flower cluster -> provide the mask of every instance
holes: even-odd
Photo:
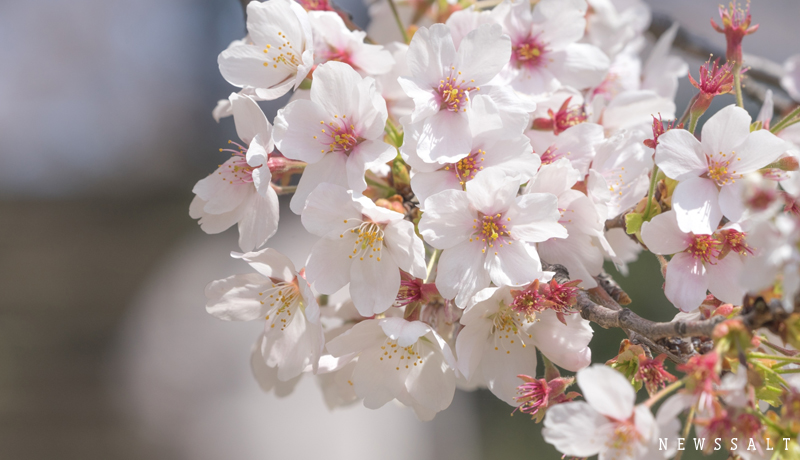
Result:
[[[208,312],[222,319],[266,321],[253,353],[253,371],[264,389],[315,374],[331,407],[361,401],[370,409],[397,400],[427,421],[449,406],[456,388],[487,388],[500,399],[545,422],[544,438],[567,456],[613,458],[667,458],[676,451],[659,449],[659,438],[677,433],[677,414],[688,408],[710,433],[720,432],[723,422],[751,434],[764,427],[750,417],[756,400],[750,392],[747,406],[724,402],[738,391],[746,363],[733,378],[719,378],[731,365],[732,342],[743,348],[760,346],[720,332],[711,355],[699,355],[680,368],[687,376],[679,380],[664,368],[665,353],[654,358],[649,347],[628,343],[609,367],[591,364],[592,332],[578,301],[601,287],[604,260],[612,261],[623,273],[643,248],[660,256],[664,267],[666,297],[682,312],[704,311],[711,304],[728,314],[760,296],[780,299],[790,313],[800,290],[800,182],[790,128],[800,119],[796,113],[770,126],[771,114],[754,125],[746,110],[731,104],[713,115],[696,134],[697,121],[716,96],[740,91],[742,37],[753,32],[749,12],[721,10],[730,55],[739,62],[707,63],[690,82],[700,91],[679,121],[673,99],[688,66],[670,51],[678,25],[663,33],[647,56],[642,56],[650,10],[641,2],[505,0],[488,10],[479,3],[378,2],[370,9],[373,22],[369,38],[326,1],[268,0],[247,5],[247,34],[219,55],[219,71],[238,91],[218,103],[213,113],[218,120],[232,115],[240,142],[231,141],[230,158],[195,186],[190,212],[206,233],[218,233],[238,223],[240,255],[256,272],[215,281],[206,288]],[[292,194],[288,207],[316,238],[301,269],[268,244],[278,227],[280,195]],[[290,100],[270,124],[256,102],[276,99],[293,90]],[[664,404],[655,418],[649,408],[664,393],[685,384],[677,403]],[[560,376],[555,366],[574,372],[585,401],[567,390],[574,379]],[[653,400],[635,406],[635,394],[644,384]],[[556,280],[553,264],[564,267],[572,281]],[[545,360],[548,376],[536,379],[538,360]],[[399,34],[388,33],[389,25],[400,25]]]

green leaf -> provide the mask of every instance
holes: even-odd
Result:
[[[639,213],[632,212],[625,215],[625,220],[626,230],[627,234],[635,234],[639,232],[644,221],[643,214]]]

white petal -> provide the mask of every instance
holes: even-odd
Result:
[[[425,250],[421,239],[415,235],[414,226],[410,221],[402,220],[387,225],[384,230],[384,241],[390,257],[394,259],[399,268],[409,273],[418,278],[424,278],[426,274],[425,255]]]
[[[420,233],[426,242],[439,249],[448,249],[468,240],[474,231],[473,227],[475,215],[470,210],[470,204],[466,193],[460,190],[446,190],[430,197],[425,201],[424,212],[418,226]]]
[[[743,143],[750,133],[751,116],[743,109],[734,105],[729,105],[716,113],[703,125],[701,138],[703,146],[707,154],[712,155],[727,154],[736,150],[736,147]]]
[[[533,344],[551,361],[562,368],[575,372],[591,364],[591,350],[588,346],[593,334],[590,324],[578,314],[566,315],[566,326],[560,321],[551,309],[537,315],[537,322],[526,329],[532,336]]]
[[[330,148],[322,141],[330,138],[321,132],[320,121],[328,122],[330,117],[320,105],[310,100],[295,100],[279,111],[274,121],[275,125],[273,133],[275,144],[284,156],[288,158],[313,163],[319,162]]]
[[[402,318],[394,317],[381,319],[378,323],[388,338],[397,341],[397,346],[405,348],[414,344],[424,335],[431,331],[430,327],[421,321],[408,321]]]
[[[345,188],[349,187],[347,179],[346,168],[347,155],[339,152],[332,152],[325,155],[318,163],[308,164],[305,168],[290,203],[290,209],[296,214],[301,214],[305,206],[307,198],[316,187],[323,183],[328,183],[341,186]]]
[[[456,298],[457,305],[463,308],[469,298],[480,290],[488,286],[490,281],[488,271],[484,269],[484,255],[482,251],[484,245],[476,240],[475,242],[465,242],[447,249],[442,253],[437,267],[436,286],[442,296],[448,299]]]
[[[428,28],[421,28],[415,32],[406,55],[408,69],[415,78],[426,82],[431,87],[436,87],[443,74],[443,69],[448,68],[455,63],[456,51],[448,27],[443,24],[435,24]]]
[[[265,197],[258,194],[252,194],[247,203],[246,207],[238,224],[239,235],[239,246],[244,251],[250,251],[261,246],[271,237],[276,233],[278,227],[279,211],[279,202],[276,192],[270,188]]]
[[[492,320],[481,318],[474,323],[468,324],[459,332],[456,341],[456,350],[458,358],[458,366],[459,370],[464,377],[469,380],[473,377],[483,357],[485,345],[490,336],[493,326]]]
[[[735,253],[731,252],[725,258],[718,260],[713,264],[706,264],[708,287],[709,291],[716,297],[724,302],[739,305],[742,303],[745,293],[739,280],[743,274],[744,268],[741,256]]]
[[[469,81],[474,81],[471,86],[479,86],[487,83],[498,74],[509,61],[511,54],[511,42],[508,36],[503,34],[502,27],[498,24],[484,24],[469,33],[460,43],[457,56],[456,70],[460,71],[463,77]]]
[[[218,318],[225,320],[247,321],[265,317],[270,306],[259,300],[259,293],[272,286],[269,280],[258,274],[250,273],[251,274],[236,275],[220,280],[213,281],[205,288],[205,294],[208,300],[206,307],[207,312]]]
[[[691,237],[679,228],[675,211],[671,210],[653,217],[649,222],[643,223],[641,230],[642,240],[651,252],[656,254],[669,255],[680,252],[687,248],[691,243]]]
[[[610,65],[608,57],[598,48],[592,45],[579,43],[569,45],[560,52],[551,53],[552,65],[552,71],[556,74],[563,85],[581,89],[597,85],[601,83],[607,72]]]
[[[665,281],[665,295],[673,304],[682,311],[689,312],[696,310],[705,299],[708,285],[708,280],[706,276],[706,270],[702,262],[697,260],[691,255],[687,253],[678,253],[668,262]]]
[[[301,218],[304,227],[311,233],[320,236],[337,233],[342,234],[360,225],[362,216],[355,205],[351,194],[343,187],[325,182],[320,184],[308,196]]]
[[[268,278],[275,278],[281,280],[290,282],[296,277],[297,273],[294,265],[289,258],[272,248],[266,248],[256,252],[250,252],[242,254],[236,253],[231,253],[232,258],[240,258],[246,262],[259,273]]]
[[[474,179],[468,182],[466,191],[470,204],[476,209],[486,215],[493,215],[499,213],[505,213],[513,203],[519,189],[520,182],[505,175],[503,172],[496,169],[493,169],[484,171]]]
[[[512,244],[506,244],[501,247],[496,243],[491,247],[487,248],[487,266],[492,282],[499,286],[518,285],[523,285],[531,282],[542,274],[539,269],[540,262],[529,254],[529,250],[523,242],[515,242]],[[530,248],[530,251],[535,253],[535,249]]]
[[[347,284],[350,280],[350,267],[352,263],[351,258],[356,238],[355,234],[349,233],[344,234],[344,238],[335,240],[322,237],[311,249],[306,265],[306,278],[321,294],[333,294]]]
[[[448,366],[441,352],[428,342],[421,341],[419,348],[422,360],[419,366],[413,366],[406,382],[406,390],[424,407],[437,412],[445,409],[451,404],[455,391],[455,378],[454,373]],[[409,367],[408,361],[405,365]]]
[[[735,157],[728,168],[730,171],[734,171],[738,174],[746,174],[757,170],[764,167],[778,159],[782,154],[789,150],[790,145],[767,130],[762,129],[750,133],[742,144],[738,145],[732,153]]]
[[[744,186],[742,182],[732,183],[721,186],[719,196],[719,205],[721,213],[731,221],[734,222],[739,222],[742,218],[746,210],[744,200]]]
[[[681,181],[698,176],[708,171],[708,165],[702,145],[692,134],[685,130],[679,129],[672,129],[659,136],[659,143],[656,149],[655,161],[659,168],[669,177],[675,180]]]
[[[722,217],[722,213],[719,207],[718,190],[715,183],[709,179],[693,177],[679,183],[673,192],[672,205],[676,213],[678,225],[682,231],[698,234],[711,234],[718,226]]]
[[[469,129],[469,122],[465,112],[453,112],[449,110],[440,110],[434,115],[419,122],[419,126],[411,128],[419,131],[419,137],[417,143],[417,154],[423,161],[445,163],[458,161],[466,153],[470,151],[472,138]]]
[[[548,193],[530,193],[517,198],[513,203],[506,215],[511,229],[511,234],[513,238],[523,241],[534,242],[544,241],[551,238],[567,238],[567,230],[558,222],[560,215],[558,208],[558,200],[555,195]]]
[[[596,364],[577,372],[577,382],[583,392],[585,399],[594,410],[606,416],[619,421],[624,421],[629,419],[633,413],[635,398],[635,392],[631,384],[620,372],[601,364]]]
[[[269,142],[266,146],[267,153],[272,150],[271,137],[272,131],[272,127],[256,102],[250,96],[233,93],[228,97],[231,103],[235,126],[238,135],[246,144],[250,144],[253,139],[258,135],[265,141]]]
[[[606,449],[606,444],[614,430],[611,422],[595,410],[587,403],[583,401],[562,403],[548,409],[544,422],[542,433],[544,440],[552,445],[563,454],[578,457],[590,457]]]
[[[335,357],[341,357],[360,352],[367,348],[378,346],[386,340],[386,336],[379,324],[379,320],[366,320],[358,322],[342,334],[329,341],[326,345],[327,350]]]
[[[354,256],[350,272],[350,294],[355,305],[361,315],[367,317],[383,312],[391,307],[398,293],[400,286],[400,273],[396,263],[391,257],[370,256],[365,254],[364,257]]]

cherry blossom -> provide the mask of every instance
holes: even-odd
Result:
[[[228,82],[237,87],[252,87],[260,98],[270,100],[278,98],[292,89],[296,89],[311,70],[314,63],[313,41],[311,27],[306,11],[298,4],[291,0],[272,0],[268,2],[250,2],[247,6],[247,24],[248,36],[242,42],[235,42],[218,56],[219,68],[222,75]]]
[[[541,274],[541,265],[535,247],[531,244],[553,238],[565,238],[568,231],[558,222],[559,216],[555,194],[533,193],[517,197],[520,180],[506,177],[501,171],[487,170],[467,184],[466,190],[446,190],[429,197],[424,204],[425,211],[419,224],[420,235],[433,247],[444,250],[439,261],[436,282],[439,292],[446,298],[455,298],[457,306],[464,308],[473,295],[493,282],[498,285],[523,285],[531,282]]]
[[[532,12],[529,2],[505,0],[492,11],[493,18],[503,26],[503,31],[511,37],[512,52],[510,60],[502,75],[516,90],[535,96],[540,96],[554,91],[563,86],[570,86],[580,90],[599,84],[608,70],[610,60],[600,49],[592,45],[578,42],[583,36],[586,25],[585,14],[587,5],[582,2],[567,2],[556,0],[545,0],[538,2]]]
[[[728,106],[718,112],[707,121],[702,129],[701,142],[689,132],[681,129],[673,129],[660,136],[655,156],[656,163],[667,176],[680,182],[674,192],[672,201],[680,229],[685,232],[709,234],[714,231],[724,216],[733,221],[740,220],[744,210],[741,203],[742,185],[738,180],[748,173],[756,171],[771,163],[787,150],[786,143],[765,129],[750,132],[751,118],[744,109],[734,106]]]
[[[458,157],[457,161],[442,163],[426,163],[416,154],[414,137],[405,140],[401,153],[406,161],[412,168],[411,186],[417,198],[422,204],[430,196],[443,190],[462,190],[467,183],[485,171],[496,169],[524,183],[531,179],[540,166],[539,156],[532,153],[530,142],[523,132],[528,123],[528,114],[507,111],[497,106],[489,97],[479,95],[473,101],[473,106],[468,115],[469,125],[472,141],[471,148]]]
[[[581,280],[581,287],[590,288],[597,286],[593,278],[602,271],[603,255],[600,245],[594,242],[593,238],[604,238],[603,231],[605,219],[598,212],[591,200],[583,193],[572,188],[581,178],[580,172],[571,166],[569,160],[563,158],[553,163],[542,166],[535,178],[525,189],[525,193],[551,193],[558,197],[558,208],[561,216],[558,222],[567,229],[568,238],[554,238],[538,243],[537,249],[541,257],[546,260],[557,260],[568,269],[572,279]]]
[[[471,32],[463,39],[456,50],[449,28],[442,24],[435,24],[429,28],[421,28],[415,33],[406,56],[411,78],[402,77],[399,81],[406,94],[414,100],[415,108],[404,127],[406,131],[418,133],[416,151],[420,158],[427,162],[446,161],[455,163],[464,152],[469,151],[471,143],[467,113],[471,96],[479,92],[499,73],[510,57],[511,49],[508,37],[503,35],[501,27],[496,24],[486,24]]]
[[[309,100],[295,100],[279,112],[275,119],[275,144],[286,157],[308,162],[290,205],[292,211],[298,214],[302,211],[306,198],[318,184],[328,182],[344,186],[359,194],[365,190],[367,185],[364,175],[368,168],[385,163],[396,156],[395,148],[383,141],[384,128],[387,118],[386,104],[377,92],[374,81],[371,77],[363,78],[350,66],[339,62],[328,62],[317,67]]]
[[[319,307],[308,283],[296,270],[292,262],[274,249],[268,248],[260,251],[241,254],[232,252],[231,257],[243,259],[258,273],[236,275],[210,283],[206,288],[207,312],[221,319],[228,320],[247,321],[266,318],[265,330],[260,345],[260,350],[267,367],[277,368],[277,380],[286,381],[297,376],[309,366],[315,370],[324,345],[323,331],[319,321]],[[258,366],[255,370],[267,371]]]
[[[629,381],[621,373],[602,365],[594,365],[578,372],[576,378],[586,400],[562,403],[548,409],[544,422],[543,438],[567,456],[587,457],[599,454],[599,458],[629,459],[641,459],[670,458],[675,450],[659,450],[658,437],[677,438],[679,422],[673,418],[663,417],[655,418],[646,405],[635,405],[635,392]]]
[[[277,194],[271,185],[271,173],[267,155],[273,150],[272,127],[255,101],[247,96],[241,96],[234,93],[229,97],[237,133],[244,145],[230,142],[236,149],[220,149],[221,152],[228,152],[232,154],[215,172],[198,182],[193,189],[195,196],[190,206],[190,216],[198,220],[204,232],[212,234],[219,233],[238,223],[240,248],[244,251],[250,251],[263,245],[277,230],[279,218],[279,206]]]
[[[659,254],[675,254],[669,262],[666,273],[665,292],[668,299],[678,308],[683,311],[692,311],[698,308],[705,298],[707,289],[716,297],[725,302],[740,304],[745,293],[738,281],[743,269],[743,258],[752,253],[752,249],[745,241],[745,235],[739,229],[733,228],[725,229],[714,235],[685,232],[680,229],[676,211],[668,211],[655,217],[642,225],[642,239],[650,251]]]
[[[353,192],[333,184],[323,183],[311,193],[301,216],[303,224],[308,231],[322,238],[312,247],[307,263],[307,278],[322,294],[333,294],[350,282],[350,294],[359,313],[368,317],[385,311],[393,305],[401,284],[400,269],[424,279],[426,273],[422,241],[415,234],[413,224],[403,219],[403,214],[377,206],[366,197],[354,198]]]
[[[313,11],[308,14],[314,37],[315,62],[320,63],[331,61],[339,61],[350,65],[363,76],[384,74],[390,71],[394,63],[391,54],[381,46],[364,43],[365,31],[352,31],[347,28],[342,19],[337,13],[330,11]]]
[[[509,287],[492,287],[481,290],[475,297],[474,304],[467,308],[460,320],[464,328],[459,332],[456,343],[459,370],[470,383],[488,387],[497,397],[511,405],[516,405],[518,374],[536,375],[538,349],[554,363],[570,371],[577,371],[591,363],[591,351],[587,346],[593,334],[588,322],[577,315],[567,315],[564,324],[558,319],[555,311],[549,310],[533,313],[515,308],[515,300],[528,294],[525,289],[515,290]]]
[[[393,399],[413,408],[420,419],[429,421],[438,412],[448,407],[452,401],[455,389],[455,360],[448,344],[428,325],[419,321],[410,321],[400,318],[385,318],[362,321],[343,334],[327,343],[327,347],[333,356],[357,355],[351,380],[355,393],[363,400],[365,407],[375,409],[381,407]]]

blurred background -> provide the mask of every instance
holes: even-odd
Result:
[[[192,185],[219,164],[218,147],[236,137],[230,117],[217,125],[210,116],[215,103],[233,90],[217,72],[216,54],[244,34],[244,16],[239,0],[74,0],[0,1],[0,101],[0,447],[0,459],[217,459],[348,458],[415,459],[560,458],[541,438],[540,427],[487,392],[457,393],[453,405],[429,423],[418,422],[411,411],[390,405],[377,412],[358,406],[328,412],[313,378],[304,378],[289,398],[262,393],[249,373],[249,351],[261,327],[257,324],[223,323],[205,314],[203,288],[211,280],[248,270],[226,255],[237,248],[235,229],[218,236],[206,236],[188,216]],[[753,19],[762,27],[745,41],[745,51],[780,62],[798,50],[800,5],[796,0],[757,0],[752,3]],[[644,317],[669,321],[676,311],[661,295],[657,261],[645,256],[631,267],[631,277],[617,278],[634,300],[632,307]],[[715,0],[647,1],[655,11],[671,15],[687,29],[722,49],[725,39],[711,29],[707,20],[717,16]],[[283,214],[279,233],[271,243],[300,263],[308,238],[293,215]],[[598,330],[592,343],[595,363],[615,356],[623,332]],[[369,22],[361,0],[335,0],[362,27]],[[677,101],[680,114],[694,91],[684,78]],[[270,121],[283,102],[262,105]],[[688,58],[693,75],[701,62]]]

